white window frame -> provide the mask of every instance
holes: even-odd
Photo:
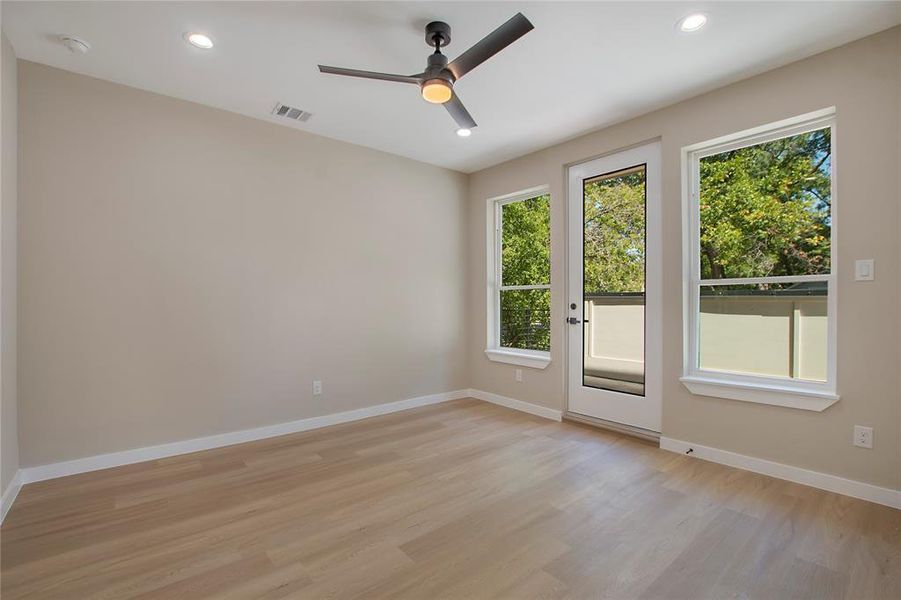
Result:
[[[837,296],[836,276],[838,269],[836,235],[837,230],[836,141],[835,107],[832,107],[682,148],[683,184],[683,342],[683,376],[679,379],[694,394],[816,411],[823,411],[840,399],[837,393],[837,346],[836,342]],[[831,128],[831,248],[830,273],[825,275],[790,276],[704,280],[700,278],[700,241],[699,191],[700,159],[739,148],[826,128]],[[827,382],[816,382],[787,377],[754,375],[701,369],[699,365],[699,335],[700,289],[706,285],[715,285],[806,282],[821,281],[827,284]]]
[[[492,361],[539,369],[544,369],[550,364],[551,358],[550,352],[502,347],[500,345],[500,291],[516,290],[550,289],[550,284],[509,286],[502,286],[502,262],[501,255],[502,207],[507,204],[528,200],[543,195],[549,195],[549,186],[544,185],[501,196],[488,199],[486,219],[487,227],[487,339],[485,354]]]

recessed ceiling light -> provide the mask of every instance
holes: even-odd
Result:
[[[465,128],[461,128],[456,131],[456,132],[458,136],[463,137],[469,137],[472,133],[471,129]]]
[[[60,42],[73,54],[86,54],[91,48],[90,44],[85,40],[72,36],[64,35],[59,37]]]
[[[701,29],[708,23],[708,17],[702,13],[693,13],[682,18],[677,25],[680,31],[688,33],[699,31]]]
[[[204,34],[195,32],[190,32],[185,35],[185,39],[192,45],[198,48],[206,50],[206,49],[210,49],[214,46],[212,39],[208,36]]]

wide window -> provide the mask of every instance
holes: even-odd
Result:
[[[549,363],[550,336],[550,199],[546,189],[540,188],[489,201],[490,221],[494,226],[490,236],[489,261],[489,326],[487,355],[494,360],[541,368]]]
[[[683,380],[692,392],[822,411],[835,400],[835,306],[833,272],[834,186],[833,118],[831,113],[821,113],[686,148],[689,216],[686,332],[689,341]]]

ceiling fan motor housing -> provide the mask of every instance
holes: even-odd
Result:
[[[428,57],[428,65],[423,73],[424,79],[428,80],[433,79],[441,79],[451,84],[455,82],[453,74],[447,67],[448,59],[445,55],[438,53],[434,53]]]

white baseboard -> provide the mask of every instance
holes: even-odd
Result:
[[[1,525],[18,494],[23,484],[22,479],[22,470],[17,470],[13,478],[2,494],[2,499],[0,499],[0,523]]]
[[[468,397],[470,390],[465,389],[413,398],[364,408],[251,429],[232,432],[205,437],[94,456],[68,461],[26,468],[19,470],[21,485],[76,474],[163,458],[315,429],[410,409]]]
[[[492,393],[476,389],[469,389],[468,392],[470,397],[516,410],[557,421],[562,421],[562,411]]]
[[[895,508],[901,509],[901,490],[895,490],[785,464],[661,436],[660,441],[660,448],[685,455],[688,450],[692,449],[690,456],[741,469],[865,500]]]

